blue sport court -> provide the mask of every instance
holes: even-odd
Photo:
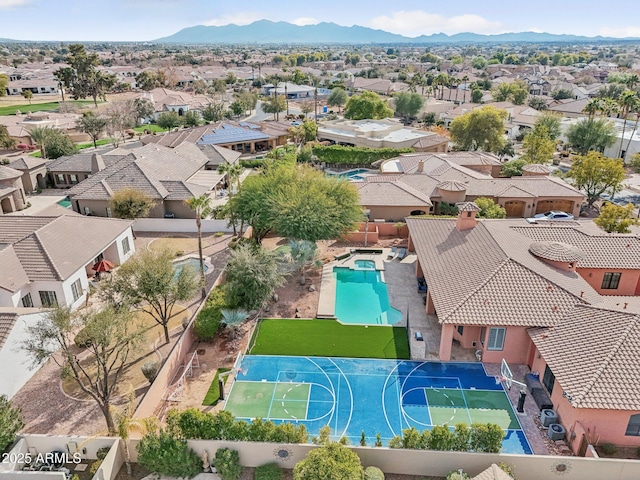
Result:
[[[452,427],[457,423],[497,423],[507,432],[502,451],[506,453],[532,453],[510,401],[501,384],[492,376],[487,375],[482,364],[459,362],[426,362],[368,359],[249,355],[243,357],[238,367],[235,381],[227,397],[225,408],[239,418],[247,420],[258,418],[299,423],[304,423],[311,435],[317,435],[322,426],[327,425],[331,427],[333,437],[347,436],[352,444],[358,444],[363,430],[366,435],[368,444],[373,446],[377,432],[381,435],[384,444],[407,428],[412,427],[422,430],[445,423]]]

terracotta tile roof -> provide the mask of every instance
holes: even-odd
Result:
[[[0,166],[0,180],[9,179],[14,179],[18,178],[22,176],[22,172],[13,168],[7,166],[1,165]]]
[[[571,404],[577,408],[611,409],[622,410],[640,410],[640,319],[637,314],[602,309],[592,306],[580,305],[569,312],[552,328],[537,328],[529,331],[529,335],[551,369]]]
[[[12,330],[15,323],[18,318],[18,315],[14,313],[0,313],[0,350],[4,344]]]
[[[368,181],[357,186],[361,204],[369,206],[393,206],[430,207],[432,204],[429,197],[407,185],[400,182],[388,181],[376,181],[370,182]]]
[[[565,243],[573,246],[584,252],[585,258],[579,261],[578,268],[640,269],[640,238],[634,235],[610,234],[590,235],[573,226],[544,225],[512,226],[514,231],[534,241],[555,241]]]

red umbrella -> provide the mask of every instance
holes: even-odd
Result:
[[[103,259],[96,263],[92,268],[95,271],[99,273],[104,272],[110,272],[110,270],[114,268],[114,264],[112,262]]]

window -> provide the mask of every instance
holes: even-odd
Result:
[[[542,382],[543,384],[546,388],[550,395],[552,393],[555,383],[555,376],[551,370],[550,369],[548,365],[545,368],[545,369]]]
[[[56,183],[61,184],[66,184],[66,180],[64,175],[62,174],[57,174],[56,177]]]
[[[104,257],[103,253],[100,253],[94,260],[93,264],[99,263],[102,259],[103,261]]]
[[[42,306],[46,308],[54,307],[58,305],[57,298],[55,291],[39,291],[40,298]]]
[[[122,246],[123,254],[125,254],[129,253],[130,249],[129,239],[130,238],[126,237],[122,240]]]
[[[458,326],[457,329],[458,334],[462,336],[463,335],[464,327],[465,326]]]
[[[625,435],[628,436],[640,436],[640,414],[630,415],[630,418]]]
[[[602,284],[602,289],[617,289],[618,287],[621,276],[621,272],[608,272],[604,274]]]
[[[69,175],[70,183],[73,184],[74,184],[78,183],[78,179],[77,175],[73,174],[71,174]]]
[[[71,289],[73,297],[74,302],[78,300],[81,297],[82,293],[82,288],[81,284],[80,279],[78,279],[71,285]]]
[[[34,306],[33,303],[33,301],[30,293],[27,293],[26,295],[22,297],[21,302],[23,307],[28,308],[30,308]]]
[[[488,350],[500,351],[504,349],[504,345],[506,330],[506,328],[500,327],[495,327],[489,329],[489,336],[488,340],[487,349]]]

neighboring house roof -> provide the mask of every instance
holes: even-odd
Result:
[[[132,222],[115,219],[69,215],[56,217],[0,217],[0,244],[7,245],[0,253],[0,286],[12,286],[14,292],[28,281],[57,281],[64,280],[91,261],[99,253],[103,251],[124,231],[130,226]],[[23,271],[20,271],[15,261],[16,257]],[[15,270],[5,268],[13,265]]]
[[[80,153],[70,156],[64,156],[47,162],[47,170],[52,173],[75,172],[88,172],[97,171],[100,160],[102,163],[102,168],[106,167],[120,160],[125,154],[114,154],[111,152],[106,152],[101,155],[94,153]]]
[[[0,180],[16,179],[22,176],[22,172],[13,168],[7,166],[1,165],[0,166]]]
[[[128,155],[119,158],[112,164],[66,191],[71,198],[83,200],[108,200],[113,193],[128,188],[132,188],[138,190],[153,199],[186,200],[195,194],[199,195],[213,188],[215,184],[210,185],[205,190],[201,182],[195,182],[188,184],[189,179],[202,169],[208,160],[198,147],[189,143],[183,143],[174,148],[166,147],[152,143],[136,149],[132,149]]]
[[[361,202],[363,205],[372,206],[390,206],[431,207],[432,205],[429,197],[418,191],[408,185],[398,182],[378,181],[369,181],[357,184]]]
[[[208,158],[207,166],[214,166],[216,167],[224,163],[235,164],[241,156],[241,152],[218,146],[219,145],[197,145],[200,149]]]
[[[502,470],[499,466],[495,464],[491,464],[489,468],[472,478],[472,480],[512,480],[512,477]]]
[[[18,314],[14,313],[0,313],[0,350],[4,344],[12,330],[15,323],[18,318]]]
[[[210,145],[221,144],[238,143],[261,140],[266,140],[270,138],[270,136],[260,131],[259,127],[255,128],[249,124],[237,126],[225,123],[222,123],[219,128],[214,129],[210,132],[203,135],[201,139],[196,143]]]
[[[637,373],[640,369],[640,316],[635,312],[618,311],[583,305],[579,305],[567,313],[557,321],[553,328],[539,328],[530,330],[529,335],[566,394],[567,399],[575,408],[613,409],[620,410],[640,410],[640,377]]]
[[[10,167],[19,170],[30,170],[35,169],[42,166],[46,164],[47,161],[48,160],[36,157],[27,156],[25,157],[21,157],[11,161],[10,163]]]

